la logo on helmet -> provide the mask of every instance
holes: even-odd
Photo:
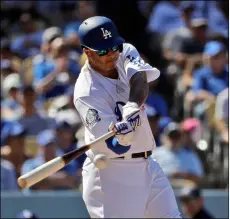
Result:
[[[104,39],[107,39],[112,37],[111,31],[105,30],[103,29],[105,28],[101,28],[103,35]]]

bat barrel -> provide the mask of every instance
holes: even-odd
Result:
[[[62,156],[56,158],[46,163],[27,173],[18,178],[18,183],[21,188],[27,188],[35,184],[44,179],[50,175],[61,169],[70,162],[80,156],[94,146],[110,137],[115,135],[115,131],[110,131],[99,138],[95,140],[88,145],[83,146],[80,148],[74,150]]]
[[[65,166],[65,162],[63,161],[62,157],[58,157],[44,164],[29,172],[25,174],[18,178],[18,183],[21,188],[28,188],[33,185],[47,177],[52,174],[61,169]]]

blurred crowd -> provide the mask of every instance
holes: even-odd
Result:
[[[175,188],[186,184],[198,185],[205,188],[226,188],[228,184],[228,151],[229,147],[228,122],[228,97],[229,77],[228,54],[228,25],[229,16],[228,11],[229,5],[228,1],[180,1],[176,0],[168,1],[125,1],[117,0],[75,1],[71,0],[49,1],[27,1],[1,0],[1,190],[18,190],[16,179],[21,175],[50,160],[84,144],[84,129],[79,116],[73,105],[73,90],[75,82],[86,59],[86,55],[81,50],[78,38],[78,27],[83,20],[89,17],[97,15],[103,15],[112,19],[115,23],[121,36],[136,46],[145,61],[160,69],[161,75],[158,79],[150,84],[150,93],[146,102],[145,107],[157,146],[152,155],[160,164]],[[85,154],[56,173],[29,189],[34,190],[46,190],[79,189],[81,185],[81,169],[85,158]]]

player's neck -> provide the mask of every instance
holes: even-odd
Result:
[[[91,67],[92,68],[103,76],[109,78],[114,79],[118,79],[118,72],[116,68],[112,69],[114,70],[106,71],[99,66],[95,65],[92,61],[91,63],[89,59],[89,64]]]

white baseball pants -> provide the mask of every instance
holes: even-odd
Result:
[[[104,169],[97,169],[94,164],[88,157],[86,160],[83,167],[83,198],[91,218],[181,218],[173,191],[169,182],[158,163],[150,157],[148,159],[140,158],[128,160],[118,159],[111,159],[108,168]]]

